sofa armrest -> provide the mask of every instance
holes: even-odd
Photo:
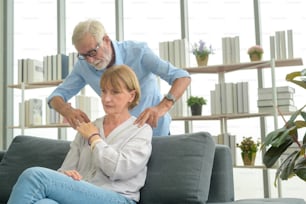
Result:
[[[233,170],[231,152],[228,146],[224,145],[217,144],[215,149],[215,153],[213,166],[211,179],[209,195],[207,204],[208,203],[221,202],[229,202],[234,201],[234,189],[233,174]]]
[[[7,151],[0,151],[0,163],[1,161],[4,156],[6,152]]]

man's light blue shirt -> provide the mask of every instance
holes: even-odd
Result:
[[[190,77],[188,72],[182,69],[177,68],[168,62],[161,59],[150,49],[146,43],[131,41],[121,41],[123,42],[111,41],[115,51],[115,65],[125,64],[132,68],[136,74],[140,83],[141,89],[141,98],[139,104],[129,112],[136,117],[147,108],[158,105],[163,97],[161,94],[157,76],[164,80],[170,85],[178,78],[186,77]],[[100,87],[100,78],[105,69],[98,71],[84,60],[78,60],[70,74],[66,78],[63,83],[56,88],[49,97],[48,101],[55,96],[61,96],[66,101],[67,101],[74,96],[87,84],[100,96],[101,92]],[[164,116],[160,117],[157,128],[153,128],[153,135],[158,136],[169,135],[171,118],[168,112]]]

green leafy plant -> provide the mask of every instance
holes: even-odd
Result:
[[[306,107],[306,103],[304,106],[292,114],[288,121],[286,121],[281,113],[280,114],[283,118],[285,122],[284,126],[269,133],[266,137],[263,143],[262,148],[266,147],[268,149],[264,154],[263,158],[263,162],[267,168],[272,167],[281,156],[293,143],[297,144],[298,148],[288,155],[285,159],[281,161],[276,172],[274,185],[277,185],[277,181],[280,177],[281,180],[287,180],[293,176],[297,176],[302,180],[306,181],[306,156],[305,152],[306,146],[306,131],[302,128],[306,128],[306,112],[302,110]],[[306,68],[300,72],[292,72],[286,76],[286,80],[291,82],[306,89],[306,80],[300,77],[306,76]]]
[[[257,152],[260,145],[260,141],[255,142],[252,138],[253,137],[243,137],[243,140],[239,143],[236,144],[236,146],[240,148],[242,152],[248,153],[252,153]]]
[[[188,106],[199,105],[206,105],[207,101],[207,100],[202,97],[194,96],[190,96],[187,101]]]

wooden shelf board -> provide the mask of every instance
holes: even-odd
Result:
[[[243,118],[260,117],[269,116],[273,116],[273,113],[245,113],[243,114],[230,114],[212,115],[193,116],[173,116],[172,119],[173,121],[177,121],[182,120],[182,121],[203,120],[211,120],[230,119],[239,119]],[[282,115],[290,115],[293,113],[282,113]]]
[[[51,81],[39,82],[24,84],[25,89],[29,89],[44,88],[57,86],[64,81],[60,80],[54,80],[56,81]],[[15,88],[22,89],[22,84],[13,84],[15,85],[10,85],[7,87],[11,88]]]
[[[234,168],[238,168],[251,169],[276,169],[274,168],[267,168],[266,166],[262,165],[247,166],[241,165],[235,165]]]
[[[72,127],[68,124],[50,124],[46,125],[37,125],[27,126],[23,128],[61,128]],[[7,127],[10,128],[21,128],[21,126],[9,126],[11,127]]]
[[[210,73],[212,74],[226,72],[230,72],[238,70],[258,69],[267,68],[271,67],[270,63],[272,63],[269,61],[258,61],[254,62],[245,62],[236,64],[222,65],[224,64],[218,65],[213,65],[209,66],[197,67],[185,68],[185,70],[189,72],[191,74]],[[302,66],[303,62],[301,58],[296,58],[296,59],[276,60],[275,63],[275,67],[296,66]]]

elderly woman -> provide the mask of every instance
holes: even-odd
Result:
[[[145,183],[147,168],[147,163],[151,154],[151,150],[152,128],[148,125],[138,126],[133,123],[137,119],[128,112],[137,105],[140,97],[140,89],[136,74],[126,65],[109,67],[102,76],[100,81],[101,93],[101,100],[106,115],[92,123],[80,123],[76,129],[78,132],[62,165],[58,171],[48,169],[40,167],[33,167],[24,171],[20,176],[12,191],[8,204],[21,204],[36,203],[53,204],[57,203],[64,204],[82,204],[86,203],[95,204],[108,204],[113,203],[134,204],[140,200],[140,189]]]

